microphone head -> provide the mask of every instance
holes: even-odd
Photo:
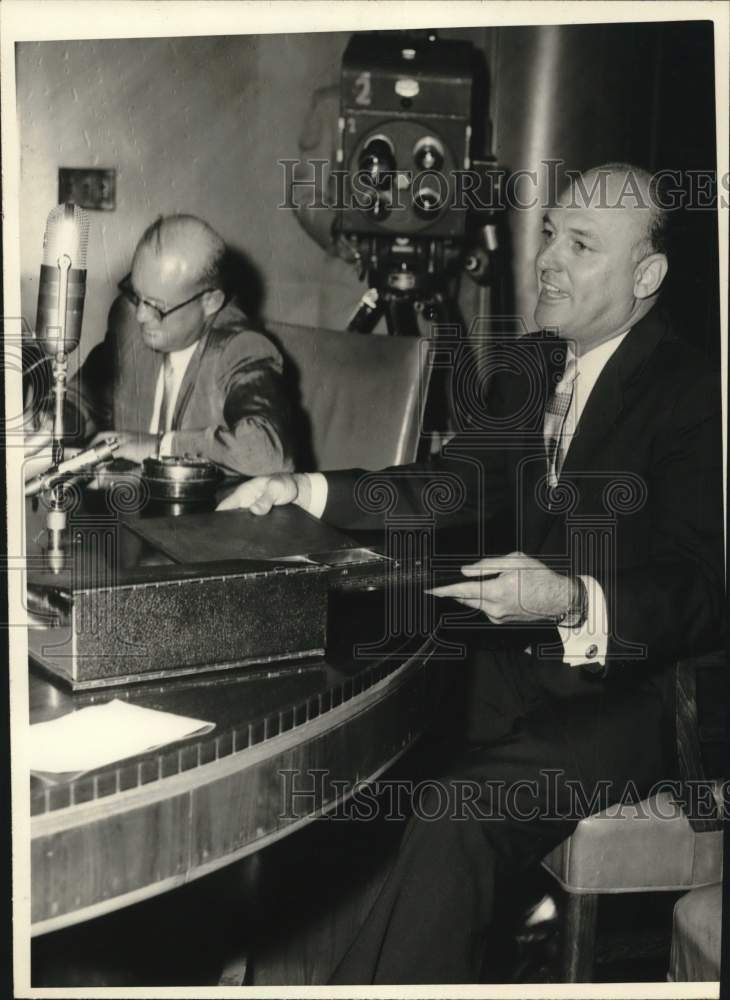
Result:
[[[66,203],[53,208],[47,218],[43,247],[43,265],[56,267],[60,258],[65,255],[70,258],[72,269],[86,270],[89,233],[89,216],[87,212],[72,203]]]
[[[89,214],[71,202],[53,208],[47,218],[43,247],[43,258],[40,274],[36,331],[38,341],[48,355],[54,356],[62,352],[68,353],[76,349],[80,338],[86,280],[86,271],[89,231]]]

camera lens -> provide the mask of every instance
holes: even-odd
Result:
[[[432,136],[424,136],[414,145],[413,156],[416,164],[419,170],[440,170],[444,162],[444,156],[443,145],[439,140]]]
[[[432,218],[443,207],[444,201],[441,193],[436,186],[428,182],[425,182],[418,187],[413,196],[414,211],[421,218]]]
[[[360,171],[368,176],[375,187],[383,187],[392,180],[392,175],[395,170],[395,159],[393,147],[384,136],[376,136],[368,140],[363,148],[358,161],[358,167]]]

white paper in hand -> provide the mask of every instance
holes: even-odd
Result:
[[[85,772],[194,735],[201,736],[211,731],[216,724],[143,707],[116,699],[102,705],[88,707],[47,722],[30,726],[30,767],[32,771],[51,773]]]

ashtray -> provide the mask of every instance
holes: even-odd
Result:
[[[222,470],[214,464],[199,456],[162,456],[158,458],[148,458],[143,461],[142,476],[148,487],[151,499],[155,500],[182,503],[191,502],[196,503],[212,499],[224,477]]]

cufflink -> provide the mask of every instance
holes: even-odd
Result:
[[[585,654],[588,659],[593,659],[597,656],[598,652],[598,646],[595,644],[591,644],[586,650]]]

